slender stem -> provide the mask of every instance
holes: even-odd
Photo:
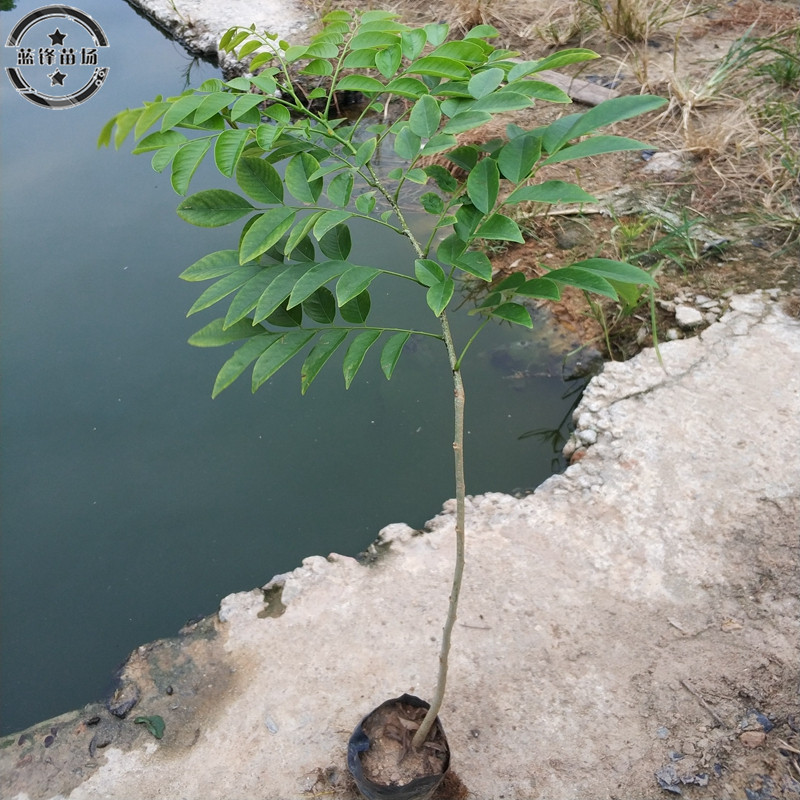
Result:
[[[464,463],[464,417],[465,395],[459,364],[446,313],[443,312],[440,317],[445,344],[447,349],[453,376],[454,394],[454,462],[456,489],[456,557],[447,615],[443,629],[439,659],[439,666],[436,689],[429,709],[412,741],[413,747],[418,748],[424,743],[441,707],[445,693],[452,631],[457,617],[457,610],[465,563],[465,486]]]

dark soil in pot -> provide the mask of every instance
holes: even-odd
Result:
[[[348,767],[361,793],[369,800],[427,800],[442,781],[449,766],[450,754],[445,734],[437,717],[425,743],[418,749],[413,748],[411,742],[429,706],[426,702],[408,694],[385,702],[365,717],[355,730],[348,745]]]

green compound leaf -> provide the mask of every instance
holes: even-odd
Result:
[[[634,150],[643,150],[653,147],[640,141],[624,137],[609,135],[598,135],[584,140],[574,145],[565,147],[541,163],[544,165],[565,162],[571,160],[614,152]]]
[[[217,281],[206,289],[195,302],[186,315],[190,316],[209,307],[241,287],[262,270],[260,266],[244,266]]]
[[[592,258],[571,264],[571,267],[589,271],[595,274],[619,283],[640,284],[656,287],[657,283],[650,273],[628,263],[602,258]]]
[[[314,265],[297,281],[290,294],[287,307],[291,308],[300,304],[319,288],[340,275],[352,266],[345,261],[337,261],[331,260]]]
[[[502,147],[498,155],[498,166],[504,177],[516,184],[527,178],[541,154],[541,137],[534,133],[527,133],[512,139]]]
[[[368,291],[364,290],[354,298],[345,303],[340,306],[340,314],[345,321],[354,324],[364,324],[368,317],[371,307],[371,299]]]
[[[355,376],[362,364],[368,350],[381,335],[381,331],[377,330],[369,330],[361,333],[353,340],[347,350],[343,363],[343,374],[346,388],[348,390]]]
[[[254,392],[283,366],[295,355],[316,335],[318,331],[294,330],[280,335],[255,362],[252,375],[252,391]]]
[[[134,719],[134,724],[143,724],[151,735],[158,739],[163,737],[165,729],[165,723],[162,717],[158,715],[154,715],[150,716],[139,716]]]
[[[317,343],[305,359],[301,369],[301,393],[305,394],[310,385],[324,365],[347,337],[349,331],[335,330],[322,332]]]
[[[410,65],[406,72],[412,74],[428,75],[437,77],[468,80],[471,76],[470,70],[462,63],[454,59],[434,56],[428,56],[422,58]]]
[[[231,191],[220,189],[211,189],[202,191],[192,195],[181,202],[177,208],[178,215],[188,223],[201,227],[217,227],[226,225],[238,219],[252,211],[253,207],[246,199]]]
[[[499,87],[505,78],[505,72],[499,68],[495,67],[475,74],[469,81],[468,86],[468,90],[471,96],[478,99],[489,94]]]
[[[393,335],[383,347],[380,359],[381,368],[388,381],[391,378],[399,359],[405,344],[411,336],[410,332],[404,332]]]
[[[547,273],[545,277],[553,281],[605,296],[615,300],[619,299],[617,293],[613,286],[602,276],[589,271],[572,266],[553,270]]]

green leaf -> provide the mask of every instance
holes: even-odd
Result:
[[[308,235],[324,212],[320,211],[301,218],[294,225],[290,234],[283,244],[283,254],[289,256]]]
[[[310,45],[306,50],[305,57],[312,59],[335,59],[339,54],[339,48],[331,42],[318,40]]]
[[[497,199],[499,191],[499,174],[497,162],[489,157],[484,157],[469,174],[467,180],[467,192],[474,206],[484,214],[489,214]]]
[[[343,363],[343,372],[346,388],[349,388],[355,376],[362,364],[365,356],[368,350],[381,335],[381,331],[369,330],[361,333],[352,341],[346,352]]]
[[[206,280],[228,274],[239,268],[238,251],[234,250],[224,250],[215,252],[207,255],[195,262],[183,271],[179,276],[183,280],[191,282]]]
[[[217,281],[206,289],[198,298],[187,313],[187,317],[207,308],[224,298],[241,287],[262,270],[260,266],[251,266],[241,268]]]
[[[495,67],[475,74],[469,81],[468,86],[468,90],[471,96],[478,99],[489,94],[499,87],[505,78],[505,74],[502,69]]]
[[[227,328],[224,327],[224,318],[218,318],[209,323],[190,337],[188,343],[193,346],[205,348],[222,346],[232,342],[262,334],[265,330],[260,326],[253,326],[250,320],[243,320]]]
[[[572,139],[590,132],[598,128],[654,110],[664,105],[667,101],[663,98],[647,95],[629,95],[606,100],[579,116],[564,135],[560,143],[562,145]]]
[[[421,96],[428,93],[428,88],[423,82],[415,78],[407,77],[400,77],[392,81],[384,87],[386,92],[412,99],[416,99]]]
[[[657,283],[650,273],[631,264],[624,262],[602,258],[592,258],[571,264],[571,267],[589,271],[595,274],[619,283],[640,284],[656,287]]]
[[[521,305],[513,302],[508,302],[500,305],[493,309],[490,313],[492,317],[500,318],[513,323],[518,324],[530,329],[533,329],[533,322],[528,309]]]
[[[340,306],[340,313],[343,319],[352,324],[362,324],[366,322],[371,308],[371,300],[368,291],[365,290],[355,297]]]
[[[350,41],[350,48],[353,50],[372,50],[378,48],[389,47],[399,43],[399,37],[395,34],[375,31],[373,32],[359,33]]]
[[[440,195],[439,195],[434,192],[427,192],[420,196],[420,203],[425,211],[430,214],[439,215],[443,213],[444,209],[444,202]]]
[[[550,180],[537,185],[522,187],[516,190],[506,199],[505,203],[531,202],[552,203],[597,202],[597,198],[589,194],[575,184],[558,180]]]
[[[236,169],[236,181],[240,188],[249,196],[257,201],[270,204],[279,204],[283,202],[283,186],[280,176],[275,168],[268,162],[260,158],[243,157],[239,159]]]
[[[348,171],[335,176],[330,182],[327,189],[327,195],[330,201],[335,205],[344,208],[349,204],[354,182],[354,177],[352,173]]]
[[[342,67],[348,69],[370,69],[375,67],[375,58],[377,51],[370,49],[366,49],[349,52],[342,63]]]
[[[387,379],[390,379],[393,373],[402,352],[404,346],[410,336],[410,332],[404,332],[393,335],[383,347],[380,359],[381,368]]]
[[[621,151],[649,149],[653,146],[642,142],[624,137],[609,135],[598,135],[584,140],[576,144],[563,148],[543,161],[543,165],[559,163],[586,157]]]
[[[501,92],[516,92],[530,98],[542,99],[548,102],[557,103],[568,104],[572,102],[570,96],[562,90],[550,83],[540,81],[524,79],[514,82],[503,88]]]
[[[253,109],[258,107],[265,100],[262,96],[255,94],[247,94],[239,97],[235,102],[231,110],[230,118],[233,122],[244,116]]]
[[[171,105],[162,118],[161,130],[164,131],[174,127],[182,122],[199,107],[205,98],[204,95],[191,93],[183,95]]]
[[[430,286],[426,295],[426,301],[429,307],[437,317],[445,310],[453,295],[455,286],[453,280],[448,277],[441,282]]]
[[[354,216],[352,212],[334,210],[325,212],[319,217],[313,228],[313,235],[318,241],[330,230]]]
[[[316,203],[320,196],[323,185],[323,178],[317,178],[310,181],[309,176],[320,168],[319,161],[308,153],[300,152],[291,158],[286,166],[285,175],[286,186],[294,197],[305,203]]]
[[[144,110],[139,116],[136,122],[134,130],[134,135],[137,139],[144,133],[169,109],[171,104],[167,102],[154,102],[146,104]]]
[[[212,393],[212,399],[218,395],[238,378],[250,364],[264,353],[282,334],[271,332],[264,332],[263,327],[259,326],[253,329],[260,333],[237,349],[233,354],[223,365],[217,374]]]
[[[486,222],[477,229],[473,238],[478,238],[509,241],[524,243],[524,239],[516,222],[502,214],[496,213],[491,216]]]
[[[422,168],[415,168],[407,171],[405,175],[406,180],[423,185],[427,183],[427,175]]]
[[[188,189],[191,179],[211,145],[211,140],[207,138],[191,140],[180,146],[173,160],[172,165],[171,185],[177,194],[184,195]]]
[[[139,724],[144,724],[149,733],[159,740],[163,737],[165,728],[165,723],[162,717],[158,715],[153,715],[151,716],[139,716],[134,719],[134,723]]]
[[[454,265],[458,268],[468,273],[485,281],[490,281],[492,276],[492,263],[483,251],[466,251],[454,261]]]
[[[306,358],[301,369],[301,394],[305,393],[323,366],[343,342],[347,335],[347,331],[329,330],[321,334],[317,343]]]
[[[452,59],[433,56],[427,56],[419,59],[408,67],[405,74],[412,74],[429,75],[437,77],[468,80],[471,75],[469,70],[465,65],[458,61]]]
[[[490,113],[477,111],[466,111],[458,113],[449,120],[442,129],[443,133],[455,134],[470,130],[480,126],[491,120],[492,117]]]
[[[541,153],[541,138],[538,134],[531,132],[519,136],[512,139],[502,147],[498,154],[497,161],[500,170],[505,178],[516,184],[521,182],[529,176]]]
[[[343,273],[337,282],[336,291],[337,305],[342,306],[352,300],[366,290],[367,288],[376,277],[381,274],[381,270],[375,268],[355,265],[353,265]]]
[[[321,324],[329,325],[335,320],[336,312],[336,303],[332,293],[325,287],[320,287],[307,298],[302,304],[303,311],[313,320]]]
[[[334,70],[330,61],[318,58],[309,62],[300,72],[303,74],[326,77],[332,75]]]
[[[275,266],[272,270],[273,274],[273,279],[266,289],[257,303],[253,317],[255,323],[268,319],[282,303],[286,301],[295,284],[310,267],[308,263],[298,263],[296,264]]]
[[[187,137],[177,131],[172,130],[164,132],[157,131],[150,134],[137,143],[137,144],[132,150],[133,155],[160,149],[166,147],[179,146],[187,141]]]
[[[340,79],[336,85],[337,91],[356,91],[369,94],[374,93],[381,93],[385,91],[384,84],[374,78],[362,75],[347,75]]]
[[[486,24],[479,24],[469,30],[463,38],[468,39],[475,37],[480,37],[481,39],[494,38],[499,36],[498,30],[493,26]]]
[[[401,45],[403,55],[410,61],[414,61],[421,53],[427,41],[427,36],[425,30],[421,29],[415,29],[401,33]]]
[[[416,259],[414,263],[415,265],[415,277],[418,282],[427,287],[431,287],[444,281],[446,277],[442,267],[436,262],[429,259]]]
[[[205,97],[195,112],[192,122],[198,126],[215,115],[223,108],[227,107],[232,101],[234,97],[230,92],[215,92]]]
[[[254,309],[259,299],[274,277],[275,269],[263,269],[249,280],[240,288],[231,302],[225,316],[224,325],[226,329],[242,321],[247,314]],[[246,321],[252,325],[251,321]]]
[[[254,365],[252,377],[252,387],[253,393],[267,380],[273,375],[295,355],[316,335],[316,331],[296,330],[281,335],[258,359]]]
[[[567,267],[550,271],[544,276],[553,281],[605,296],[617,300],[617,294],[612,285],[602,276],[583,269],[572,267]]]
[[[449,133],[439,133],[430,138],[422,148],[419,154],[427,156],[433,155],[456,146],[457,146],[457,140],[455,136]]]
[[[560,299],[561,293],[558,284],[547,278],[534,278],[524,282],[514,293],[524,296],[557,301]]]
[[[376,204],[375,191],[360,194],[356,197],[355,204],[358,212],[366,216],[370,215],[375,207]]]
[[[375,65],[384,78],[388,80],[395,74],[400,66],[402,59],[402,50],[400,44],[398,43],[377,52],[375,56]]]
[[[296,328],[302,326],[303,310],[302,306],[297,306],[291,309],[287,309],[285,300],[269,315],[266,321],[273,326],[280,327]]]
[[[316,290],[333,279],[338,277],[351,266],[345,261],[335,261],[331,260],[317,264],[310,268],[296,283],[289,297],[287,308],[291,308],[300,304]]]
[[[454,177],[441,165],[435,164],[424,167],[424,172],[431,177],[439,188],[448,193],[453,192],[457,189],[458,183]]]
[[[328,258],[338,260],[343,260],[347,258],[350,252],[352,244],[350,230],[346,224],[340,224],[329,230],[318,240],[320,249]]]
[[[433,57],[438,57],[450,59],[468,64],[483,64],[486,60],[486,54],[483,47],[476,41],[464,41],[452,40],[442,44],[435,49],[431,55]]]
[[[201,227],[219,227],[230,223],[249,213],[254,208],[246,199],[235,193],[224,189],[211,189],[195,193],[184,200],[177,206],[177,212],[180,217],[191,224]]]
[[[214,150],[214,156],[217,167],[222,174],[227,177],[232,177],[234,169],[248,140],[250,130],[244,129],[229,129],[222,132],[217,139]]]
[[[475,101],[472,106],[472,111],[482,111],[492,113],[503,112],[528,108],[532,105],[532,100],[525,95],[517,92],[509,91],[503,91],[493,93]]]
[[[271,209],[258,216],[243,237],[240,246],[240,262],[243,263],[255,259],[275,244],[291,226],[296,215],[296,210],[280,206]]]
[[[432,23],[424,26],[424,31],[427,37],[427,41],[432,47],[436,47],[442,44],[445,40],[449,31],[449,25],[445,23]]]
[[[363,142],[358,148],[355,154],[354,160],[358,166],[364,166],[370,159],[376,150],[377,144],[377,137],[373,137]]]
[[[559,51],[539,60],[521,62],[514,65],[508,75],[508,80],[513,81],[524,76],[549,69],[553,70],[566,65],[598,58],[598,54],[588,49],[576,48]]]
[[[408,127],[413,133],[422,138],[431,138],[436,132],[440,123],[442,114],[437,101],[430,94],[424,95],[416,102],[411,111],[408,122]]]
[[[419,154],[421,147],[421,138],[408,127],[404,127],[395,138],[394,149],[399,157],[406,160],[412,160]]]

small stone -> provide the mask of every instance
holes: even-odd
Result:
[[[718,315],[714,312],[708,311],[703,315],[704,321],[710,325],[715,323],[718,319]]]
[[[592,429],[586,429],[578,432],[578,437],[581,442],[586,445],[591,445],[597,442],[597,432]]]
[[[706,304],[713,304],[714,301],[709,297],[702,294],[697,294],[694,299],[695,305],[702,306]]]
[[[752,748],[757,748],[763,746],[766,739],[766,734],[762,731],[745,731],[739,737],[741,742],[745,747]]]
[[[666,339],[672,341],[677,340],[681,338],[681,334],[678,330],[674,328],[669,328],[666,333]]]
[[[676,322],[680,328],[686,330],[695,328],[703,324],[704,320],[702,313],[694,307],[683,305],[676,306],[675,314]]]

